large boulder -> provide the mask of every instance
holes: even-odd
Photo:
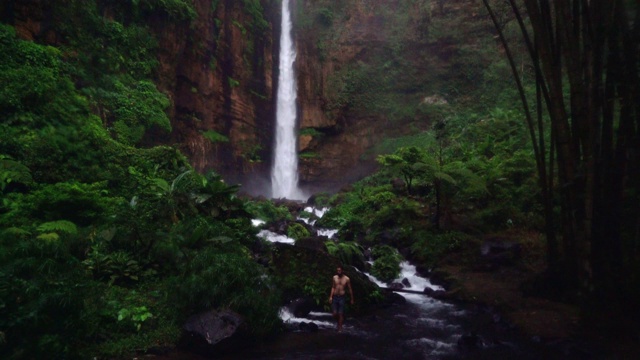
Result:
[[[327,241],[326,237],[320,236],[312,236],[300,239],[295,242],[295,246],[302,247],[314,250],[325,253],[329,253],[325,244],[326,240]]]
[[[315,302],[309,295],[304,297],[298,298],[291,301],[287,305],[288,310],[295,316],[299,318],[306,317],[312,311],[318,307]]]
[[[180,347],[188,351],[208,356],[217,356],[228,352],[237,349],[246,333],[246,329],[242,316],[228,309],[221,309],[219,310],[211,310],[194,315],[188,318],[183,327],[183,335],[180,342]]]

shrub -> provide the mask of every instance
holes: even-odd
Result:
[[[245,251],[207,247],[194,253],[192,259],[182,265],[181,275],[173,277],[171,281],[175,290],[170,296],[177,309],[186,315],[213,308],[228,307],[246,317],[250,330],[257,334],[263,335],[274,331],[280,323],[278,316],[279,297],[273,289],[269,279]]]
[[[371,269],[371,274],[382,281],[390,282],[397,278],[400,274],[400,263],[402,260],[402,256],[398,253],[396,249],[386,245],[379,245],[372,248],[372,255],[374,259],[374,262]]]
[[[310,235],[309,231],[301,224],[297,223],[291,223],[287,229],[287,236],[295,240],[299,240],[300,239],[309,237]]]
[[[428,233],[424,233],[418,236],[411,248],[412,257],[421,263],[429,267],[433,267],[448,253],[458,250],[463,247],[464,243],[470,240],[470,236],[461,232],[452,231],[438,234]]]
[[[392,281],[397,278],[400,274],[400,261],[397,257],[390,255],[385,255],[375,260],[372,266],[371,270],[371,274],[382,281],[388,282]]]
[[[286,206],[276,206],[273,202],[269,200],[263,201],[247,201],[245,204],[245,208],[248,213],[255,219],[263,220],[268,223],[285,220],[292,220],[293,218],[290,212]]]
[[[330,255],[338,258],[343,265],[351,265],[360,268],[364,265],[365,261],[364,252],[361,245],[355,242],[340,242],[327,241],[325,244]]]

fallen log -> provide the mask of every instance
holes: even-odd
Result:
[[[384,290],[394,292],[410,293],[412,294],[431,295],[429,294],[428,294],[423,291],[414,290],[404,289],[395,289],[384,287],[380,287],[381,290]]]

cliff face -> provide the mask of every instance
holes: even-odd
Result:
[[[481,3],[467,0],[447,1],[407,1],[395,0],[338,2],[317,0],[299,0],[297,6],[298,85],[301,112],[300,125],[303,134],[300,139],[300,151],[305,155],[300,163],[301,181],[312,187],[320,183],[338,186],[370,172],[375,166],[375,148],[386,138],[410,135],[428,128],[434,119],[425,108],[425,100],[435,95],[451,99],[456,96],[447,87],[448,80],[460,78],[459,72],[469,66],[462,61],[462,47],[475,48],[479,37],[487,35],[490,29],[483,25]]]
[[[376,147],[386,138],[405,136],[427,129],[435,118],[424,107],[425,100],[433,96],[450,101],[465,96],[463,82],[471,81],[483,64],[466,61],[477,53],[479,33],[488,38],[486,22],[479,21],[482,17],[481,3],[473,0],[431,1],[378,0],[371,1],[293,0],[294,30],[296,41],[300,134],[299,141],[301,186],[317,190],[337,188],[370,172],[375,166]],[[154,129],[146,134],[144,145],[169,144],[179,146],[199,171],[214,169],[230,181],[257,187],[258,183],[267,184],[272,158],[280,17],[280,0],[245,1],[192,1],[197,14],[192,21],[168,21],[167,14],[152,12],[145,21],[160,43],[157,52],[159,66],[155,72],[157,86],[171,99],[170,116],[173,131],[169,134]],[[24,38],[55,44],[63,41],[49,27],[51,4],[41,0],[16,0],[2,7],[3,18],[11,18],[19,34]],[[109,18],[109,2],[103,2],[101,12]],[[250,192],[265,193],[265,189],[253,188]]]
[[[241,2],[230,0],[216,2],[194,1],[198,16],[190,26],[176,26],[168,29],[162,21],[151,22],[160,42],[159,61],[159,86],[173,98],[172,121],[173,131],[169,138],[151,139],[152,142],[162,141],[179,145],[197,169],[202,171],[213,168],[227,177],[239,181],[243,174],[263,174],[267,172],[270,153],[273,118],[274,30],[269,27],[260,32],[251,25],[255,20],[245,12]],[[214,132],[226,137],[228,141],[213,142],[205,135]],[[266,16],[275,16],[271,10],[273,4],[265,1]]]

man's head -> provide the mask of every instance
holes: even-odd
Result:
[[[340,277],[344,276],[343,275],[343,270],[341,266],[338,266],[336,270],[337,275]]]

